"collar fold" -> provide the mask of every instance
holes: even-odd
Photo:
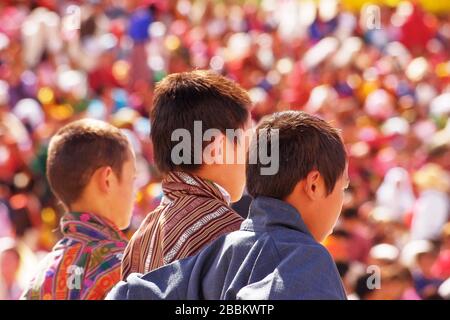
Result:
[[[251,203],[247,219],[241,224],[241,230],[246,230],[256,232],[263,232],[273,230],[279,228],[288,228],[300,231],[312,237],[312,236],[298,211],[294,207],[287,203],[278,199],[262,196],[258,196]]]
[[[99,241],[103,240],[122,241],[127,241],[125,236],[112,222],[105,218],[88,212],[69,212],[64,215],[61,220],[61,231],[64,236],[87,241]]]
[[[196,195],[204,197],[213,198],[217,199],[222,202],[229,204],[229,196],[224,189],[213,182],[199,177],[190,173],[179,171],[174,171],[167,174],[167,175],[162,182],[162,187],[165,198],[172,200],[184,195]]]

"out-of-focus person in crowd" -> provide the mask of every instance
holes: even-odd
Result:
[[[390,219],[403,222],[406,214],[410,213],[415,202],[415,197],[413,191],[413,187],[409,177],[409,173],[404,168],[396,167],[388,170],[381,185],[380,186],[377,191],[376,196],[377,205],[387,208],[389,211]]]
[[[17,247],[15,244],[13,239],[9,238],[0,238],[0,300],[14,300],[19,299],[23,289],[23,285],[20,281],[19,276],[19,271],[21,264],[21,258]]]
[[[396,263],[389,265],[381,268],[380,279],[374,280],[371,275],[364,274],[356,281],[355,288],[356,299],[365,300],[419,300],[421,299],[417,294],[414,288],[412,276],[408,268]],[[379,281],[378,285],[375,281]]]
[[[450,177],[449,173],[442,169],[439,165],[430,163],[426,165],[416,172],[413,177],[419,192],[419,196],[415,205],[412,219],[411,232],[411,238],[415,240],[438,240],[441,236],[443,228],[449,219],[450,205],[448,194],[450,190]]]
[[[434,271],[439,252],[439,248],[434,242],[427,240],[414,240],[405,245],[402,251],[402,259],[404,263],[412,272],[414,282],[414,286],[418,294],[424,299],[431,299],[438,296],[438,289],[444,280]]]
[[[439,254],[435,263],[433,266],[433,273],[438,277],[443,280],[450,278],[450,222],[448,222],[443,229],[442,235],[441,246]]]

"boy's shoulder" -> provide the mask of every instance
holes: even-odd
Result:
[[[275,247],[280,256],[280,262],[277,268],[277,273],[281,279],[286,278],[290,279],[290,283],[295,289],[292,290],[288,288],[279,292],[274,292],[273,298],[293,297],[315,299],[319,298],[328,299],[345,299],[346,295],[335,263],[331,255],[323,245],[309,238],[294,230],[288,230],[282,236],[280,231],[270,233]]]
[[[318,261],[318,263],[325,262],[329,265],[334,262],[328,250],[320,243],[315,240],[310,236],[300,231],[288,228],[282,228],[284,229],[279,229],[268,231],[267,234],[273,242],[276,249],[282,258],[287,257],[291,258],[296,256],[303,261],[309,261],[312,263]],[[307,257],[311,259],[302,259],[302,257]]]
[[[86,273],[89,274],[97,273],[101,272],[118,267],[119,269],[122,261],[125,249],[127,245],[127,241],[111,241],[93,241],[86,243],[83,249],[83,254],[88,255],[88,260],[86,264]]]
[[[74,262],[74,264],[81,265],[86,264],[91,260],[96,257],[100,258],[101,261],[111,256],[116,256],[119,260],[127,244],[127,240],[115,240],[111,239],[105,240],[96,240],[96,239],[85,241],[64,237],[56,244],[48,256],[51,257],[57,257],[68,258]]]
[[[67,279],[71,272],[76,272],[75,269],[79,270],[85,266],[80,265],[80,254],[83,250],[84,245],[82,242],[66,238],[62,238],[59,242],[55,244],[51,251],[46,254],[39,262],[34,275],[23,294],[21,299],[34,300],[49,300],[58,299],[58,294],[67,289]]]
[[[116,254],[119,252],[123,252],[128,243],[126,240],[119,241],[113,240],[91,240],[93,241],[86,242],[83,248],[84,251],[88,253],[93,253],[105,256],[112,254]]]
[[[226,232],[238,230],[243,218],[228,205],[217,199],[188,194],[171,200],[163,200],[159,206],[152,211],[148,213],[142,222],[137,231],[132,237],[133,241],[143,237],[148,237],[148,232],[162,228],[168,229],[171,226],[183,224],[187,226],[186,222],[186,217],[190,217],[189,221],[193,221],[193,223],[207,223],[215,221],[218,218],[227,219],[228,223],[234,225]]]
[[[102,284],[110,283],[112,287],[120,278],[120,266],[124,249],[126,245],[126,241],[90,241],[86,242],[63,237],[40,262],[37,268],[37,272],[22,295],[22,299],[67,299],[71,291],[76,288],[78,282],[82,281],[80,296],[89,285],[99,280],[100,275]]]

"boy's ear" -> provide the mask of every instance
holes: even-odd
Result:
[[[111,167],[107,166],[106,167],[102,167],[96,170],[96,171],[93,176],[95,178],[100,191],[107,193],[110,189],[112,181],[112,177],[113,173]]]
[[[315,170],[314,170],[309,173],[308,174],[305,180],[304,187],[305,194],[312,200],[316,200],[322,197],[323,195],[323,180],[321,175],[319,171]]]
[[[202,152],[203,159],[202,159],[205,164],[213,164],[222,161],[224,145],[224,135],[217,130],[213,135],[210,140],[209,144],[206,146]]]
[[[224,156],[226,151],[226,136],[222,133],[215,137],[213,144],[214,144],[213,156],[219,158]]]

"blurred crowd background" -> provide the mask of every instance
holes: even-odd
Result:
[[[161,197],[160,177],[153,163],[148,115],[155,83],[169,73],[208,68],[234,79],[249,91],[253,103],[252,116],[255,123],[265,115],[285,109],[304,110],[319,115],[341,129],[348,150],[351,185],[346,194],[343,212],[335,231],[324,243],[334,257],[350,297],[358,299],[429,299],[450,298],[450,241],[449,206],[450,176],[450,1],[382,1],[346,0],[228,0],[221,1],[183,0],[6,1],[0,1],[0,299],[17,299],[37,262],[59,239],[58,223],[63,209],[51,194],[45,176],[45,164],[48,141],[58,128],[73,120],[88,117],[105,120],[123,129],[131,140],[137,154],[138,168],[138,192],[132,225],[127,232],[130,237],[146,214],[159,204]],[[236,208],[245,217],[249,199],[246,195]],[[369,276],[380,273],[382,289],[373,289],[368,283],[378,284]]]

